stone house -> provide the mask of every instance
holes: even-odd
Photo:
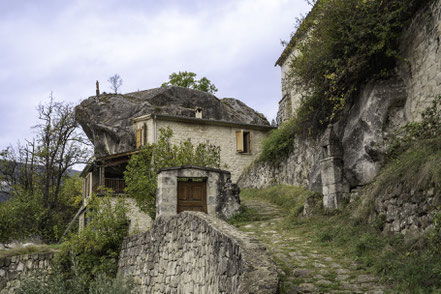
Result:
[[[275,128],[264,124],[245,123],[240,121],[224,120],[203,117],[205,108],[199,107],[194,107],[192,116],[175,115],[152,113],[131,118],[132,126],[130,131],[136,144],[132,150],[99,157],[93,157],[81,174],[83,178],[83,203],[84,211],[79,215],[81,229],[87,221],[86,210],[87,202],[93,192],[97,192],[97,188],[101,186],[112,189],[115,194],[123,194],[125,186],[124,173],[131,156],[137,153],[142,146],[146,144],[156,143],[161,129],[169,128],[174,132],[170,143],[175,144],[190,139],[193,144],[208,143],[220,147],[221,167],[228,170],[231,174],[231,182],[236,182],[244,168],[250,165],[253,160],[257,158],[261,150],[262,141],[270,130]],[[137,223],[137,227],[145,227],[145,224]],[[141,213],[134,210],[135,214]]]

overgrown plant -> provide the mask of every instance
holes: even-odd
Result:
[[[148,144],[142,147],[139,153],[132,156],[124,173],[124,177],[127,185],[126,192],[137,200],[139,207],[153,218],[155,217],[155,200],[157,185],[157,172],[162,168],[177,166],[190,165],[203,166],[215,168],[220,168],[220,147],[205,143],[195,145],[189,140],[184,141],[174,146],[170,141],[174,132],[169,128],[165,129],[160,129],[158,143]]]
[[[119,253],[123,239],[127,234],[128,228],[128,220],[126,216],[126,210],[123,199],[113,198],[108,197],[110,192],[101,197],[93,196],[88,205],[88,210],[85,215],[90,221],[83,231],[69,236],[68,240],[62,244],[61,251],[55,258],[53,264],[56,274],[62,276],[64,280],[72,280],[82,285],[83,289],[88,289],[91,282],[101,275],[115,277],[117,270]]]
[[[318,0],[315,4],[310,14],[304,20],[293,37],[295,46],[300,51],[291,64],[292,69],[291,79],[309,92],[303,98],[298,114],[302,115],[299,122],[303,127],[303,134],[310,134],[315,135],[325,128],[328,123],[336,121],[347,104],[351,104],[362,86],[370,79],[388,77],[393,71],[399,58],[399,41],[402,33],[418,10],[423,6],[434,0],[391,0],[387,1],[377,0]]]

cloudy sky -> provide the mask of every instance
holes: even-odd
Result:
[[[276,117],[278,102],[281,98],[280,79],[280,68],[273,66],[283,49],[279,40],[287,40],[293,31],[296,17],[306,14],[310,8],[304,0],[104,0],[0,0],[0,150],[25,139],[33,137],[31,127],[37,123],[36,108],[39,103],[46,102],[52,91],[55,99],[77,103],[95,93],[95,80],[100,81],[102,91],[110,91],[106,80],[117,72],[124,81],[121,92],[125,93],[157,87],[168,78],[169,73],[186,70],[196,72],[199,78],[205,76],[213,82],[219,90],[215,96],[238,98],[254,109],[265,114],[269,120]]]

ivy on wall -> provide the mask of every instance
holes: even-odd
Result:
[[[279,160],[288,155],[292,148],[280,148],[273,143],[282,140],[283,146],[292,145],[293,136],[311,137],[315,138],[321,134],[328,124],[338,120],[344,110],[353,104],[361,88],[368,80],[387,78],[392,74],[397,63],[401,58],[399,52],[399,44],[401,35],[419,9],[434,0],[319,0],[314,2],[314,6],[309,14],[300,25],[288,46],[292,46],[299,50],[299,54],[291,61],[288,80],[306,90],[296,114],[288,123],[290,130],[282,127],[272,133],[263,145],[264,153],[260,160],[267,161]]]

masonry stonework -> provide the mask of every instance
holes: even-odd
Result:
[[[160,170],[158,174],[158,184],[156,202],[156,217],[177,215],[178,199],[178,182],[179,178],[199,178],[204,180],[206,184],[206,192],[207,214],[224,219],[228,219],[240,210],[239,190],[236,185],[232,184],[230,178],[232,177],[228,171],[203,167],[187,166],[182,167],[170,168]]]
[[[152,231],[126,238],[123,243],[119,263],[119,273],[126,277],[132,277],[140,286],[143,293],[208,293],[212,294],[221,293],[248,293],[273,294],[278,293],[278,278],[275,264],[262,246],[258,242],[219,219],[200,212],[184,212],[171,217],[160,217],[155,221]]]
[[[50,262],[55,255],[52,253],[45,253],[43,254],[27,254],[8,257],[0,258],[0,294],[10,294],[15,293],[16,288],[20,286],[21,281],[28,277],[44,277],[48,275],[50,271]]]
[[[221,148],[220,156],[221,160],[221,168],[229,170],[231,173],[231,179],[233,183],[236,183],[243,169],[249,165],[258,155],[261,151],[262,142],[268,131],[264,131],[249,129],[244,129],[245,131],[249,131],[251,136],[251,153],[238,153],[236,150],[236,131],[240,130],[240,127],[229,127],[210,125],[182,123],[183,122],[163,121],[157,120],[157,129],[170,127],[173,131],[173,136],[170,141],[174,144],[177,144],[188,139],[190,139],[193,144],[206,143],[213,144]]]

